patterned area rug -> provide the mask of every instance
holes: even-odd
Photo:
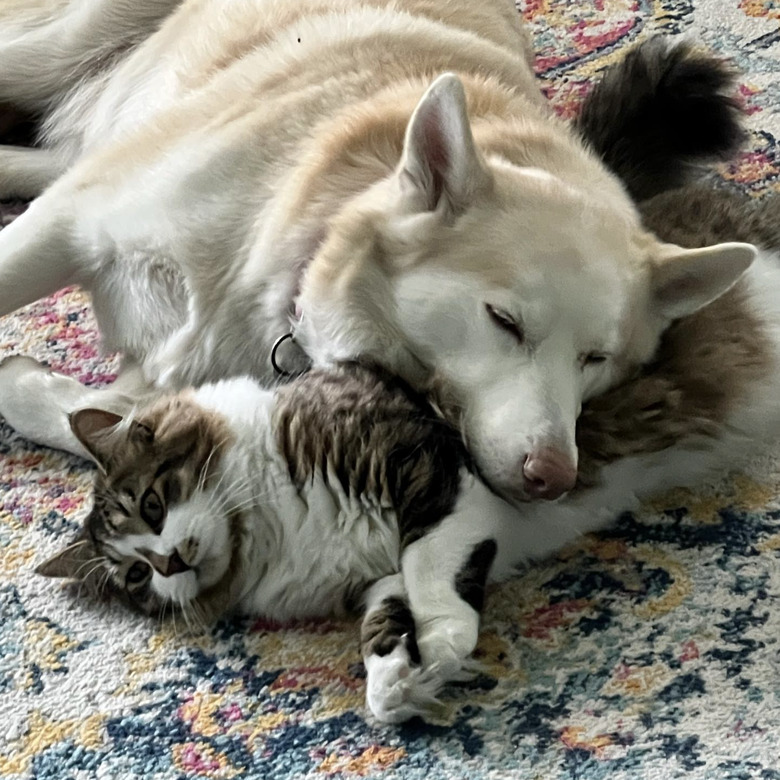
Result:
[[[194,639],[116,609],[82,604],[31,573],[32,566],[73,534],[84,511],[91,471],[84,463],[28,444],[5,427],[0,430],[0,778],[265,778],[272,780],[369,777],[438,780],[549,778],[780,778],[780,609],[772,604],[780,593],[780,464],[768,455],[746,472],[696,493],[676,493],[619,520],[614,529],[530,570],[524,577],[491,592],[478,653],[486,670],[476,681],[448,693],[441,722],[384,729],[366,721],[356,625],[330,622],[281,626],[260,622],[230,622]],[[752,149],[721,172],[723,178],[759,196],[780,189],[777,139],[780,135],[780,1],[770,0],[527,0],[522,9],[536,36],[539,73],[562,114],[571,114],[593,77],[629,45],[658,30],[687,34],[734,59],[746,74],[739,87],[751,117]],[[0,355],[18,351],[34,355],[90,384],[110,382],[116,362],[101,357],[87,299],[67,290],[0,322]],[[4,210],[0,223],[13,218],[13,210]]]

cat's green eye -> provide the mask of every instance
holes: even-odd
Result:
[[[153,530],[157,530],[163,519],[165,512],[163,504],[156,492],[152,488],[148,488],[144,493],[141,499],[140,512],[143,519]]]
[[[141,561],[137,561],[131,566],[126,575],[126,582],[129,584],[138,584],[144,581],[149,575],[151,571],[151,567],[146,563]]]

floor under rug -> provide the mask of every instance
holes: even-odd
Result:
[[[746,471],[696,493],[678,492],[619,520],[613,529],[531,569],[524,577],[491,592],[478,652],[486,671],[473,682],[448,692],[441,722],[381,728],[367,721],[356,625],[333,622],[281,626],[260,622],[223,623],[205,635],[185,638],[173,625],[158,626],[120,609],[78,603],[30,569],[71,536],[83,516],[91,475],[85,463],[31,445],[3,426],[0,436],[0,778],[72,779],[343,778],[426,780],[711,778],[721,780],[780,778],[780,607],[780,459],[762,456]],[[539,75],[562,114],[569,115],[600,69],[620,57],[622,49],[658,30],[686,34],[731,58],[746,73],[739,87],[750,115],[751,149],[720,172],[724,180],[757,196],[780,191],[780,3],[776,0],[526,0],[522,10],[536,37]],[[0,322],[0,356],[20,350],[90,383],[110,382],[116,361],[101,358],[88,300],[77,291],[64,291]],[[12,208],[0,211],[0,226],[15,216]]]

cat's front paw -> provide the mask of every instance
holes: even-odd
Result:
[[[384,656],[372,655],[365,659],[367,675],[367,688],[366,697],[369,710],[380,722],[392,724],[401,723],[415,716],[424,716],[440,706],[437,695],[444,683],[437,669],[428,669],[412,662],[405,644],[400,642],[393,651]]]
[[[469,659],[478,641],[479,627],[479,615],[475,612],[470,614],[440,616],[420,623],[418,630],[417,642],[423,666],[428,669],[437,670],[440,677],[446,682],[464,681],[473,677],[473,672],[470,668]]]

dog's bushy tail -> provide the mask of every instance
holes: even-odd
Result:
[[[745,139],[740,106],[732,93],[737,73],[728,63],[696,48],[688,41],[672,42],[667,36],[655,36],[630,51],[623,61],[609,69],[585,100],[575,125],[580,133],[613,172],[618,175],[636,200],[641,200],[690,181],[700,166],[732,157]]]

